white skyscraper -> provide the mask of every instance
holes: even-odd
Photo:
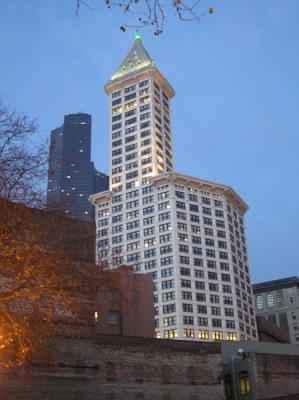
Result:
[[[93,195],[89,198],[96,208],[97,242],[97,256],[113,267],[122,264],[132,264],[136,272],[151,273],[154,280],[156,337],[198,340],[256,340],[257,336],[243,220],[243,216],[248,207],[233,189],[227,186],[174,172],[173,163],[170,99],[174,96],[175,92],[143,47],[140,36],[136,35],[134,46],[106,85],[105,90],[109,97],[110,113],[110,190]]]

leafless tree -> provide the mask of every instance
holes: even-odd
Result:
[[[209,7],[203,4],[204,0],[155,0],[121,0],[117,1],[109,0],[104,0],[105,4],[108,9],[115,8],[119,8],[124,12],[132,15],[136,17],[136,23],[132,25],[128,24],[124,24],[119,28],[124,31],[128,28],[132,28],[139,29],[150,26],[153,28],[155,35],[159,35],[163,32],[165,22],[170,13],[174,13],[180,21],[195,21],[200,22],[203,17],[214,12],[213,7]],[[75,0],[76,6],[76,13],[78,14],[80,7],[83,6],[93,9],[88,0]]]
[[[30,205],[36,205],[41,202],[42,196],[41,184],[47,173],[47,163],[48,153],[46,144],[40,140],[39,135],[38,127],[35,121],[23,114],[18,114],[14,111],[9,110],[4,104],[0,96],[0,198],[20,203],[24,203]]]

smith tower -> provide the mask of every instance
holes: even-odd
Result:
[[[196,340],[256,340],[257,336],[251,288],[243,217],[248,208],[246,204],[231,187],[174,172],[173,161],[170,101],[175,91],[158,69],[143,46],[140,36],[136,35],[132,49],[105,86],[105,91],[109,95],[110,141],[110,185],[108,191],[89,196],[96,209],[97,239],[97,257],[111,267],[123,264],[131,264],[136,272],[151,273],[154,281],[155,323],[157,337]]]
[[[110,182],[110,189],[115,192],[130,189],[149,182],[149,178],[173,170],[172,143],[172,137],[170,123],[170,100],[174,95],[174,91],[163,75],[159,71],[143,46],[139,35],[136,35],[134,46],[106,85],[105,90],[109,96],[110,112],[110,128],[111,146],[110,169],[111,173]]]

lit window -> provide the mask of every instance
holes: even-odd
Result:
[[[196,337],[194,335],[194,329],[184,329],[184,337],[187,338],[192,338]]]
[[[249,377],[247,371],[242,371],[240,372],[239,373],[239,384],[240,394],[242,395],[246,395],[250,394],[251,390],[251,386]]]
[[[219,331],[213,331],[213,332],[212,336],[214,340],[223,340],[223,332]]]
[[[173,330],[165,330],[164,333],[164,338],[168,339],[172,339],[177,337],[178,335],[177,330],[175,329],[171,329]]]
[[[94,319],[97,323],[99,319],[99,314],[96,310],[95,312],[94,315]]]
[[[209,332],[206,330],[199,330],[198,333],[198,338],[203,339],[209,339]]]
[[[237,340],[236,333],[230,332],[228,332],[227,335],[227,340],[229,340],[233,341]]]

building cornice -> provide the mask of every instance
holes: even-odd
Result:
[[[112,199],[112,191],[108,190],[108,191],[101,192],[91,195],[90,195],[88,199],[91,204],[96,205],[105,201],[108,201]]]
[[[181,184],[188,184],[196,186],[202,190],[206,190],[225,195],[243,214],[250,208],[237,193],[229,186],[221,184],[216,183],[211,181],[205,180],[175,172],[170,172],[172,173],[167,173],[158,175],[152,178],[151,182],[155,185],[162,183],[166,183],[170,181],[174,183]]]
[[[254,295],[255,294],[262,293],[266,291],[277,290],[285,288],[294,287],[298,287],[299,289],[299,278],[296,276],[292,276],[294,277],[289,277],[287,278],[270,281],[263,282],[252,285]]]
[[[117,79],[108,81],[104,88],[106,94],[110,94],[112,92],[120,89],[127,85],[131,84],[136,83],[136,79],[143,79],[151,77],[159,84],[164,91],[170,98],[175,95],[175,91],[167,80],[160,72],[156,67],[146,66],[137,72],[135,71]]]

